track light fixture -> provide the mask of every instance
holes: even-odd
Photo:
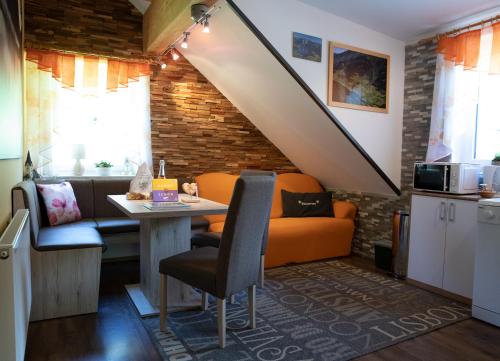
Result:
[[[181,46],[183,49],[187,49],[188,47],[188,37],[190,34],[190,32],[183,32],[184,36],[183,40],[181,44]]]
[[[165,62],[163,57],[165,53],[163,53],[156,57],[156,61],[153,63],[157,66],[162,70],[165,70],[167,67],[167,63]]]
[[[206,15],[203,21],[203,28],[202,32],[205,33],[210,33],[209,21],[208,20],[209,16],[207,15]]]
[[[216,7],[209,8],[206,4],[201,3],[192,5],[191,10],[191,17],[194,23],[179,37],[172,43],[168,47],[160,56],[168,56],[169,52],[172,60],[176,61],[180,58],[180,54],[176,49],[180,41],[180,47],[183,49],[188,49],[189,45],[188,44],[189,37],[191,34],[192,29],[199,25],[203,26],[202,33],[210,33],[209,19],[217,9]],[[154,63],[158,66],[163,70],[167,68],[167,63],[159,57]]]
[[[209,11],[209,7],[202,3],[198,3],[200,4],[193,4],[191,7],[191,18],[194,23],[200,23],[206,16],[206,15]]]

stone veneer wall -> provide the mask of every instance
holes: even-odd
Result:
[[[153,154],[156,165],[161,157],[167,159],[167,171],[172,176],[191,176],[207,171],[220,171],[236,173],[242,168],[276,169],[281,172],[296,171],[295,167],[223,96],[195,69],[185,60],[180,59],[177,64],[170,63],[168,70],[155,73],[151,79],[151,101]],[[25,0],[25,38],[28,46],[99,54],[103,56],[142,57],[142,15],[126,0]],[[435,41],[406,46],[405,102],[404,107],[401,197],[386,197],[378,195],[338,191],[334,191],[336,199],[348,199],[356,203],[359,209],[353,251],[366,256],[373,256],[373,240],[391,240],[391,218],[393,210],[401,208],[409,209],[413,162],[425,158],[431,112],[435,66]]]
[[[55,49],[69,51],[91,53],[104,56],[131,57],[142,57],[142,16],[128,0],[24,0],[25,14],[25,46],[44,49]]]
[[[175,62],[171,61],[167,70],[155,73],[151,78],[152,147],[155,167],[161,157],[166,159],[168,176],[176,177],[192,176],[210,171],[238,173],[242,168],[273,169],[280,172],[297,171],[291,162],[275,147],[211,84],[189,63],[182,58]],[[142,16],[128,0],[25,0],[26,46],[43,49],[51,49],[139,59],[142,55]]]
[[[357,226],[353,244],[353,251],[364,256],[373,257],[373,242],[380,240],[391,240],[392,232],[392,211],[399,209],[409,210],[412,187],[413,167],[414,162],[424,160],[427,147],[430,125],[436,58],[435,50],[436,42],[432,40],[407,46],[405,64],[405,83],[402,152],[401,177],[401,197],[387,197],[379,195],[350,192],[335,190],[333,195],[337,199],[347,199],[353,201],[358,207]]]
[[[160,159],[165,159],[167,164],[167,176],[178,177],[189,177],[208,172],[219,172],[236,173],[245,168],[272,170],[279,172],[294,172],[298,169],[246,118],[197,70],[186,60],[182,57],[176,61],[170,61],[166,70],[156,72],[151,78],[151,106],[153,158],[155,167]]]

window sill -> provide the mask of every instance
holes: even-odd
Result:
[[[51,178],[72,179],[82,179],[103,178],[119,178],[121,179],[126,178],[130,178],[130,179],[134,177],[134,175],[127,175],[113,174],[104,176],[96,174],[91,174],[79,176],[68,174],[69,175],[59,174],[61,175],[56,175],[52,177],[48,177],[46,178]]]

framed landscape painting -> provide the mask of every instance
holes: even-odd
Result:
[[[317,62],[321,62],[322,50],[322,39],[317,37],[296,32],[293,32],[292,37],[292,56],[298,58]]]
[[[378,112],[388,112],[389,96],[390,62],[390,56],[330,41],[329,48],[328,89],[328,105],[333,106],[362,110]]]

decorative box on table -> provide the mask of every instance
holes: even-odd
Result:
[[[177,179],[153,179],[152,184],[152,188],[153,202],[179,202],[178,187],[178,183]]]

